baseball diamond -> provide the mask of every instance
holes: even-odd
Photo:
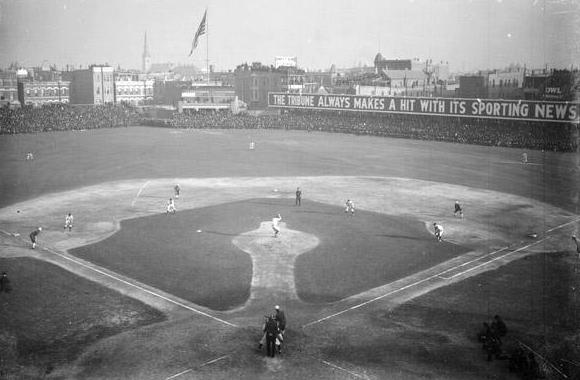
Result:
[[[17,177],[21,191],[14,193],[7,186],[0,216],[0,269],[10,268],[14,299],[2,298],[2,335],[10,371],[21,362],[21,375],[36,368],[50,368],[50,375],[68,378],[230,378],[234,372],[245,378],[269,378],[283,371],[293,378],[403,378],[409,377],[483,378],[485,362],[475,359],[481,354],[469,333],[491,314],[501,313],[520,336],[532,337],[545,321],[545,310],[533,295],[548,292],[560,303],[563,290],[574,278],[565,277],[570,237],[580,218],[560,195],[568,190],[566,174],[552,174],[554,183],[544,183],[547,168],[573,156],[548,153],[529,154],[542,165],[521,167],[501,163],[519,155],[510,149],[362,137],[286,131],[261,131],[259,149],[248,152],[243,130],[186,131],[178,137],[166,129],[133,127],[127,130],[2,137],[2,153],[8,160],[18,153],[17,145],[49,139],[57,146],[74,146],[67,154],[93,161],[91,169],[71,160],[66,182],[59,168],[63,151],[40,145],[34,161],[43,165],[26,167],[26,175],[19,174],[21,162],[2,166],[2,178]],[[283,354],[271,362],[254,349],[260,337],[263,314],[272,313],[275,304],[285,309],[288,320]],[[143,140],[156,140],[157,151],[133,162]],[[166,215],[165,206],[177,182],[181,189],[175,214]],[[125,141],[122,155],[110,156],[107,142],[112,135]],[[35,251],[24,238],[35,226],[43,226]],[[71,210],[75,216],[75,229],[62,231],[63,216]],[[443,242],[434,238],[432,222],[444,225]],[[344,213],[344,200],[353,199],[357,212],[353,215]],[[274,238],[271,219],[280,213],[279,235]],[[456,217],[453,206],[459,198],[466,216]],[[49,319],[35,325],[36,310],[44,310]],[[550,289],[537,288],[554,276],[561,276]],[[294,199],[297,186],[305,191],[299,208]],[[166,160],[169,151],[180,160]],[[41,287],[34,278],[44,273]],[[430,366],[435,359],[445,368]],[[437,165],[424,165],[436,157]],[[454,363],[445,359],[453,351]],[[345,144],[358,149],[344,151]],[[275,154],[284,160],[268,160]]]

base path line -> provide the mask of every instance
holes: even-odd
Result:
[[[349,374],[354,377],[362,379],[366,379],[367,377],[358,374],[341,367],[325,360],[319,359],[321,362],[333,368],[340,370]]]
[[[440,275],[442,274],[451,271],[480,260],[488,257],[495,254],[503,251],[509,248],[507,246],[500,249],[486,254],[458,265],[439,273],[441,279],[445,279],[446,280],[450,279],[450,277],[446,277]]]
[[[436,278],[442,278],[441,275],[455,269],[460,268],[462,264],[453,267],[446,270],[430,276],[389,292],[366,301],[351,307],[309,323],[302,326],[304,328],[324,321],[335,317],[377,301],[384,298],[410,288],[426,282]],[[496,260],[538,244],[546,240],[551,237],[545,237],[545,238],[498,257],[451,277],[450,279],[479,267],[486,265]],[[567,225],[580,221],[580,218],[554,227],[545,232],[548,233],[561,228]],[[486,255],[488,256],[504,249],[504,248]]]
[[[303,328],[310,326],[340,315],[352,310],[356,309],[389,296],[418,285],[436,278],[445,278],[441,275],[443,274],[461,267],[467,263],[464,263],[447,269],[436,274],[430,276],[389,292],[366,301],[346,309],[322,318],[318,320],[303,325]],[[497,253],[505,249],[505,247],[501,249],[490,253],[484,257]],[[472,262],[481,259],[481,257],[470,261]]]
[[[532,243],[520,248],[497,257],[478,265],[456,274],[448,278],[442,277],[443,279],[448,280],[455,278],[478,268],[486,265],[490,263],[508,256],[512,254],[528,248],[538,244],[552,237],[546,237],[536,242]]]
[[[192,371],[194,369],[189,369],[187,370],[186,370],[172,376],[166,378],[165,380],[170,380],[178,377]]]
[[[224,355],[224,356],[205,362],[198,366],[199,368],[215,363],[228,357],[230,356],[228,355]],[[174,379],[187,373],[191,372],[195,368],[190,368],[179,373],[166,378],[165,380],[169,380]]]
[[[577,218],[571,221],[558,226],[552,228],[546,231],[546,233],[548,233],[561,228],[568,225],[580,222],[580,218]]]
[[[134,198],[131,204],[131,207],[134,207],[135,204],[140,195],[145,188],[150,182],[148,179],[142,186],[141,186],[137,194]]]
[[[98,273],[135,288],[154,296],[196,313],[228,325],[232,327],[239,327],[236,325],[191,307],[180,302],[176,301],[138,285],[127,281],[93,267],[82,262],[62,254],[49,248],[41,248],[60,257]]]

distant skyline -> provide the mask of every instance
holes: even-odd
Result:
[[[514,62],[532,68],[552,67],[567,68],[580,65],[580,0],[378,0],[303,0],[283,1],[261,0],[211,0],[204,2],[192,0],[0,0],[0,67],[7,67],[12,61],[24,66],[39,66],[45,61],[60,67],[107,63],[129,69],[140,69],[144,35],[146,31],[152,63],[193,64],[201,68],[205,66],[207,41],[209,37],[209,61],[219,70],[233,69],[241,63],[258,61],[268,65],[273,63],[275,56],[298,56],[298,66],[309,69],[328,69],[333,63],[338,67],[352,67],[361,64],[372,65],[375,55],[380,51],[385,58],[417,58],[448,62],[454,72],[493,68],[503,68]],[[188,57],[192,39],[206,8],[208,12],[208,35],[202,37],[192,57]]]

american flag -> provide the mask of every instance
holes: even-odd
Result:
[[[189,56],[191,56],[195,48],[197,47],[198,43],[200,37],[206,33],[206,22],[207,10],[206,10],[199,26],[193,40],[192,45],[191,52],[190,50]]]

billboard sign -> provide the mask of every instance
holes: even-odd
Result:
[[[297,58],[296,56],[290,57],[292,56],[276,56],[275,59],[275,65],[274,63],[275,68],[282,67],[280,66],[287,67],[297,67]]]
[[[580,119],[580,102],[533,101],[525,100],[479,99],[445,98],[396,97],[388,96],[366,96],[339,94],[305,94],[269,93],[268,103],[269,107],[277,108],[350,111],[424,115],[452,116],[481,118],[555,122],[571,122],[578,123]]]

